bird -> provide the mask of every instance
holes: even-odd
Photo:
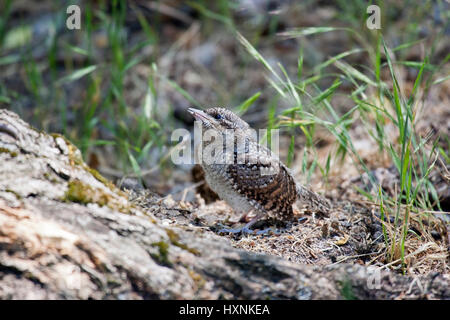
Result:
[[[291,172],[271,150],[264,146],[259,144],[249,124],[229,109],[214,106],[203,111],[195,108],[188,108],[188,112],[201,124],[203,134],[201,143],[196,146],[196,154],[204,171],[205,179],[210,188],[222,199],[232,207],[234,211],[242,215],[241,220],[245,220],[248,215],[253,214],[254,216],[246,225],[238,229],[222,229],[221,232],[244,233],[254,233],[250,228],[259,220],[264,219],[278,224],[293,220],[294,216],[293,206],[296,201],[300,201],[315,210],[328,213],[330,209],[330,204],[326,199],[303,186],[295,180]]]

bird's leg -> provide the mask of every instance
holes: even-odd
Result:
[[[255,223],[262,217],[263,217],[264,213],[260,212],[256,215],[256,216],[251,219],[251,221],[246,224],[242,227],[236,229],[232,229],[224,228],[220,230],[219,229],[219,233],[234,233],[232,234],[246,233],[251,234],[255,232],[249,228]],[[249,215],[252,211],[251,211],[246,214],[242,217],[246,216],[245,217]]]

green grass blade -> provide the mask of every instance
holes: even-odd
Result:
[[[262,92],[258,92],[246,100],[240,105],[237,108],[239,114],[242,115],[246,112],[251,105],[260,97],[261,93]]]

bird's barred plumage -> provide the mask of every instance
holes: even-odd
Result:
[[[214,191],[237,211],[245,214],[252,210],[264,218],[270,218],[281,221],[285,221],[293,218],[293,205],[298,199],[316,210],[327,211],[329,207],[328,202],[317,194],[296,183],[288,168],[268,149],[258,143],[255,138],[248,134],[249,125],[229,110],[222,108],[211,108],[204,111],[189,109],[194,117],[202,122],[203,128],[216,130],[223,133],[228,129],[233,129],[235,133],[231,163],[223,163],[224,155],[219,153],[212,163],[202,163],[206,180],[210,187]]]

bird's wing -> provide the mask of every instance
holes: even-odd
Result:
[[[292,214],[292,205],[296,199],[296,185],[294,180],[285,167],[273,154],[259,148],[257,144],[250,144],[249,149],[240,159],[239,154],[235,154],[236,162],[227,166],[227,174],[235,190],[246,197],[256,207],[268,212],[272,212],[277,215],[283,216]]]

